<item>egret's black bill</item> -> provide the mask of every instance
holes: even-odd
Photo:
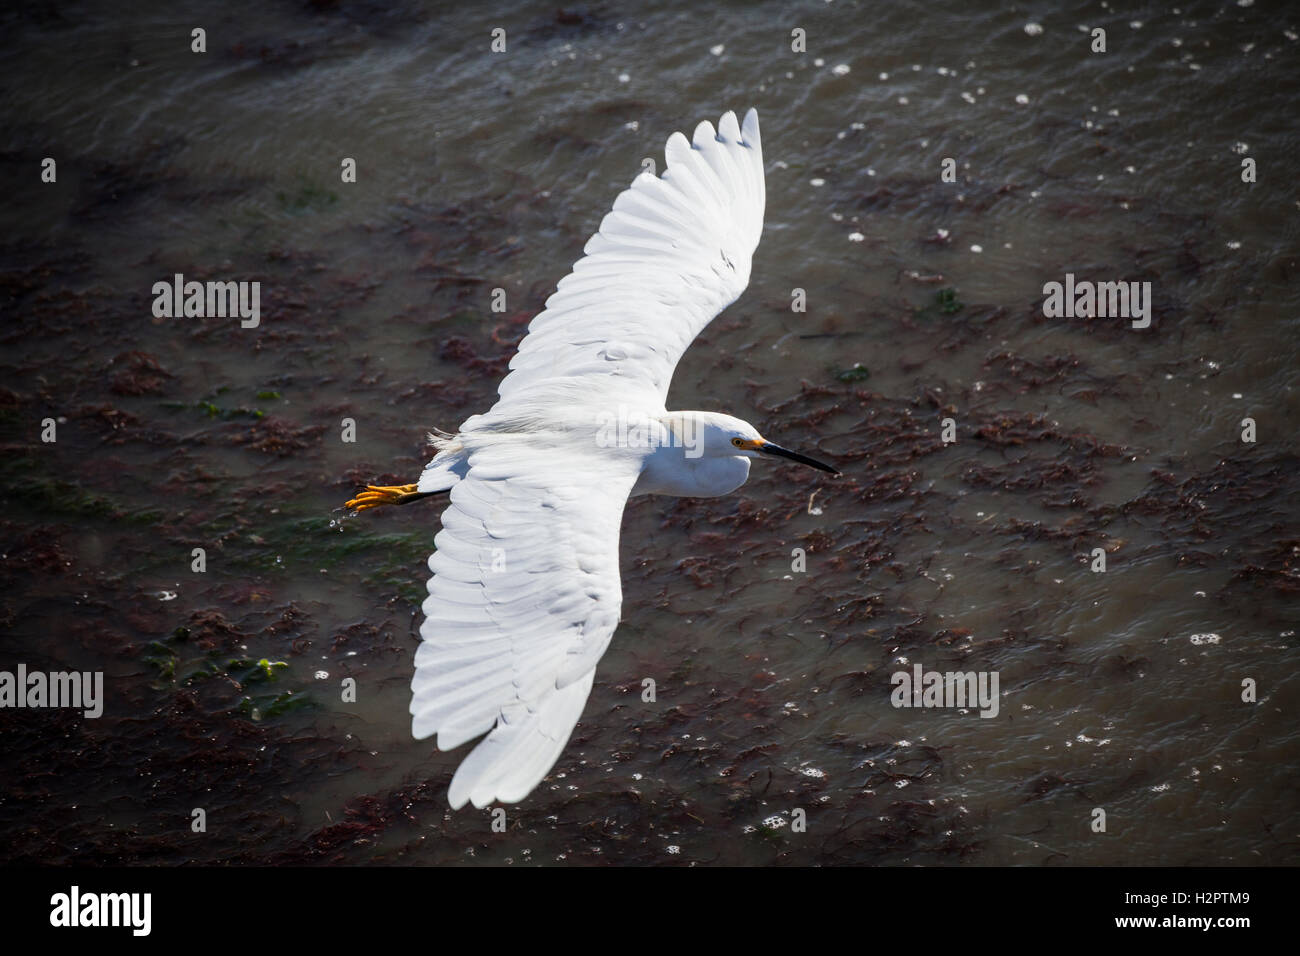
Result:
[[[840,475],[838,469],[804,455],[789,450],[770,442],[766,442],[758,448],[760,452],[780,457],[816,468],[834,475]]]

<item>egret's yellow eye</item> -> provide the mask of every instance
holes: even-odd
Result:
[[[737,447],[743,447],[744,443],[742,439],[738,438],[732,438],[732,444]]]

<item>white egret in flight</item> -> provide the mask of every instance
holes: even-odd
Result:
[[[416,484],[365,489],[346,505],[359,510],[450,492],[433,552],[410,707],[416,739],[436,734],[439,750],[449,750],[487,733],[454,773],[448,796],[451,807],[522,801],[557,762],[586,703],[597,665],[620,618],[619,533],[626,498],[645,493],[698,497],[726,495],[746,482],[752,459],[773,455],[837,474],[835,468],[768,442],[750,423],[708,410],[667,412],[665,402],[673,369],[693,338],[746,288],[764,218],[765,182],[757,112],[751,109],[740,126],[733,112],[698,126],[690,142],[678,131],[667,140],[662,178],[643,171],[616,200],[576,264],[528,327],[489,412],[468,418],[456,433],[431,439],[438,451]]]

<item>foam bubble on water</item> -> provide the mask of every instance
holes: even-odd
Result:
[[[1029,22],[1024,25],[1023,29],[1027,36],[1036,36],[1041,35],[1044,31],[1042,25],[1036,22]]]
[[[1221,643],[1221,636],[1216,633],[1206,633],[1204,634],[1194,634],[1190,636],[1190,642],[1194,645],[1200,646],[1205,645],[1216,645]]]

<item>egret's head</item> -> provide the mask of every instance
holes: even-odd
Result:
[[[831,466],[806,456],[789,450],[764,439],[752,425],[735,417],[719,413],[701,412],[696,414],[694,423],[699,431],[699,452],[706,456],[758,458],[764,456],[778,457],[804,464],[838,476],[839,471]]]

